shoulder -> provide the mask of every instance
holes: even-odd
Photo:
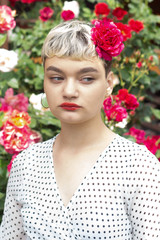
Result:
[[[140,179],[145,180],[141,178],[143,177],[141,176],[149,176],[156,177],[157,181],[160,176],[160,163],[156,157],[156,156],[151,153],[147,148],[146,146],[138,144],[118,135],[114,147],[117,154],[118,158],[121,162],[122,167],[126,169],[126,171],[130,176],[130,177],[134,175]]]
[[[145,145],[141,145],[134,142],[123,137],[119,135],[118,135],[116,139],[116,142],[115,147],[117,150],[118,152],[118,150],[124,154],[122,155],[128,156],[132,156],[130,155],[135,156],[136,154],[136,157],[140,156],[140,157],[144,156],[142,157],[147,157],[156,158],[155,155],[154,155],[147,149]]]
[[[34,144],[30,146],[17,155],[17,156],[14,160],[12,166],[12,170],[10,171],[18,171],[26,169],[31,165],[33,168],[35,164],[36,165],[40,164],[40,160],[43,159],[44,161],[50,156],[52,152],[52,148],[55,137],[46,141]]]

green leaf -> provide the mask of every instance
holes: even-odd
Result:
[[[32,118],[31,117],[31,122],[29,126],[31,127],[29,128],[35,128],[37,124],[37,123],[36,119]]]
[[[1,46],[5,43],[7,36],[6,34],[0,34],[0,46]]]
[[[158,151],[157,149],[156,156],[158,158],[160,158],[160,148]]]
[[[52,137],[53,135],[53,131],[50,129],[41,129],[41,133],[47,136],[48,137]]]
[[[2,199],[5,195],[5,194],[0,192],[0,199]]]
[[[18,80],[16,78],[12,78],[7,84],[9,84],[7,85],[13,88],[18,89],[19,87]]]
[[[0,112],[0,128],[1,128],[3,124],[4,112]]]
[[[160,110],[152,108],[151,109],[151,110],[154,116],[158,119],[160,119]]]

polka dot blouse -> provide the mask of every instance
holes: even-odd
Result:
[[[157,159],[144,147],[131,142],[118,135],[113,140],[101,154],[74,194],[67,206],[63,205],[56,182],[54,171],[52,148],[55,138],[31,146],[20,154],[14,161],[10,176],[8,183],[3,220],[1,226],[0,240],[10,240],[14,239],[19,240],[84,240],[93,239],[100,240],[108,239],[117,240],[160,240],[160,165]]]

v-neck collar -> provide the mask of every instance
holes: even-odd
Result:
[[[105,154],[106,156],[107,152],[107,151],[116,140],[119,135],[117,133],[114,138],[112,140],[105,148],[100,154],[98,158],[97,159],[94,164],[85,176],[82,181],[77,188],[71,198],[67,204],[68,205],[64,205],[62,198],[60,194],[59,188],[56,179],[55,170],[54,166],[53,149],[53,145],[58,135],[57,135],[52,139],[51,146],[50,156],[51,164],[50,171],[51,169],[51,176],[53,176],[54,184],[56,189],[56,193],[61,206],[64,210],[69,210],[71,206],[75,199],[76,198],[78,197],[78,194],[83,186],[84,186],[85,182],[90,178],[101,161],[103,160]]]

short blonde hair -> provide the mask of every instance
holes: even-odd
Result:
[[[58,25],[52,29],[51,30],[48,34],[43,45],[42,50],[42,56],[43,64],[45,64],[45,62],[46,58],[50,58],[55,56],[60,57],[70,57],[79,60],[86,59],[90,60],[94,58],[99,58],[94,45],[91,39],[91,32],[92,24],[77,20],[69,20],[71,21],[66,21]],[[108,65],[112,65],[107,61],[107,63],[102,59],[105,69],[109,67]]]

